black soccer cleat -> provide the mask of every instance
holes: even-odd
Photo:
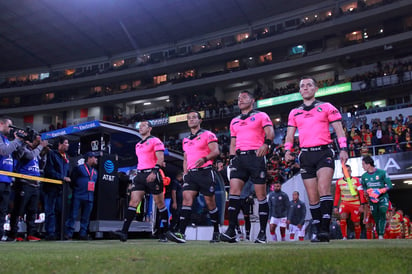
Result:
[[[331,241],[329,239],[329,234],[327,232],[323,232],[316,235],[317,234],[315,234],[311,241],[313,243],[327,242]]]
[[[112,234],[119,238],[121,242],[126,242],[128,237],[128,235],[122,231],[118,230],[120,231],[112,231]]]
[[[167,231],[166,234],[167,239],[174,242],[179,243],[184,243],[186,242],[185,237],[185,235],[181,233],[177,232],[175,232]]]
[[[159,240],[157,241],[164,243],[168,242],[168,240],[166,236],[164,235],[166,234],[161,233],[159,236]]]
[[[213,243],[220,242],[220,233],[218,232],[213,232],[213,235],[211,241],[210,239],[210,243]]]
[[[227,228],[226,232],[220,234],[220,240],[224,242],[235,243],[237,242],[237,239],[235,231],[232,229]]]
[[[267,239],[266,240],[266,235],[265,231],[260,231],[255,241],[255,243],[260,243],[265,244]]]

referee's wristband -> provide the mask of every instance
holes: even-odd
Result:
[[[272,140],[268,139],[265,139],[264,142],[264,144],[268,145],[270,147],[272,144],[273,143]]]

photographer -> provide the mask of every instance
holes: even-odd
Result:
[[[24,216],[26,214],[27,241],[39,241],[40,239],[35,236],[36,232],[35,222],[40,192],[40,182],[38,181],[19,178],[16,178],[13,188],[15,194],[14,197],[14,208],[13,208],[10,220],[10,230],[8,234],[8,241],[23,240],[22,238],[17,238],[18,226],[19,218]],[[29,134],[33,140],[26,140],[24,144],[13,153],[13,157],[15,161],[15,171],[21,174],[33,176],[40,176],[39,165],[39,155],[43,148],[47,146],[48,142],[45,140],[41,140],[40,136],[37,132],[33,132],[33,134]]]
[[[12,122],[10,118],[4,117],[0,117],[0,170],[5,171],[11,172],[13,169],[13,165],[12,152],[22,145],[22,139],[15,134],[15,139],[11,142],[7,139],[6,135],[10,134]],[[2,241],[7,241],[7,238],[4,234],[4,229],[5,217],[7,213],[10,193],[10,186],[12,181],[11,177],[4,175],[0,175],[0,235]]]

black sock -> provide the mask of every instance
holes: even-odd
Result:
[[[269,214],[269,208],[268,203],[266,197],[264,200],[260,201],[258,201],[259,207],[259,216],[260,228],[260,232],[266,232],[266,228],[268,220]]]
[[[245,231],[246,235],[250,235],[251,224],[250,217],[251,216],[244,216],[245,224]]]
[[[321,218],[322,216],[321,223],[321,231],[329,233],[330,229],[330,225],[332,212],[333,208],[333,199],[331,195],[320,196],[320,204]]]
[[[122,232],[126,234],[127,234],[131,223],[133,220],[136,214],[136,208],[134,207],[129,206],[126,213],[126,217],[123,225]]]
[[[168,211],[166,206],[161,209],[159,209],[160,225],[159,227],[164,229],[160,230],[164,233],[165,232],[168,230]],[[163,225],[163,226],[161,225],[162,223]]]
[[[218,213],[218,209],[217,207],[214,209],[209,211],[210,220],[213,225],[214,229],[214,232],[219,232],[219,226]]]
[[[228,209],[229,221],[229,225],[228,229],[235,231],[235,228],[238,222],[238,216],[240,209],[240,203],[241,205],[240,196],[238,195],[230,195],[229,198]]]
[[[182,206],[180,218],[180,222],[179,229],[180,233],[185,234],[185,229],[186,231],[187,224],[189,221],[191,216],[192,210],[191,206]]]
[[[318,204],[310,205],[309,207],[311,212],[312,218],[312,226],[313,224],[316,230],[316,233],[313,234],[316,234],[320,232],[321,232],[320,226],[321,222],[321,216],[320,203],[316,203]]]

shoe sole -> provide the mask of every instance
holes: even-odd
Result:
[[[232,243],[236,243],[237,242],[236,237],[237,236],[231,237],[229,236],[224,233],[221,233],[220,236],[220,240],[224,242]]]
[[[256,238],[255,243],[266,244],[266,240],[262,241],[262,240],[257,239]]]
[[[166,233],[166,236],[168,240],[178,243],[186,243],[186,240],[176,237],[174,234],[170,233]]]

